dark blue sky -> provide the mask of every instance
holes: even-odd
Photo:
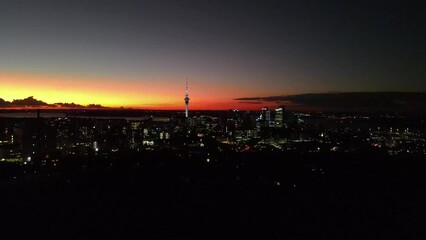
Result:
[[[419,1],[217,1],[61,1],[26,1],[0,1],[0,71],[10,73],[51,74],[67,77],[94,78],[117,78],[117,84],[163,85],[164,89],[186,78],[192,79],[197,90],[209,87],[221,92],[221,97],[228,99],[243,97],[262,96],[314,92],[353,91],[426,91],[425,76],[425,65],[426,47],[424,14],[426,10],[425,5]]]

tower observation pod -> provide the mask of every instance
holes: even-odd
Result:
[[[188,108],[189,102],[190,98],[189,100],[188,87],[188,81],[186,81],[186,92],[184,100],[185,102],[185,117],[188,118]]]

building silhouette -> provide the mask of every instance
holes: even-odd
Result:
[[[279,106],[279,107],[275,109],[275,127],[280,128],[282,128],[284,125],[284,118],[285,110],[285,106]]]
[[[188,114],[188,108],[189,102],[190,98],[189,100],[188,87],[188,81],[186,81],[186,92],[184,100],[185,102],[185,116],[187,119],[189,115]]]
[[[270,111],[268,107],[263,107],[262,109],[260,118],[261,122],[261,126],[264,127],[269,127],[269,126],[271,119],[270,115]]]

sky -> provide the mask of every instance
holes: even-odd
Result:
[[[152,109],[180,109],[184,107],[185,81],[189,80],[190,109],[257,109],[260,105],[238,99],[313,93],[380,91],[426,92],[426,41],[424,13],[426,8],[422,1],[257,1],[210,1],[206,0],[192,1],[130,1],[86,0],[74,1],[2,0],[0,4],[0,98],[10,101],[31,96],[49,103],[64,102],[82,104],[99,104],[110,107],[126,107]]]

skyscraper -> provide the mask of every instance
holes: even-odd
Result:
[[[185,117],[188,118],[188,108],[189,102],[188,87],[188,81],[186,81],[186,92],[184,100],[185,100]]]
[[[263,107],[261,113],[261,122],[263,127],[269,127],[270,122],[271,120],[270,115],[270,111],[268,107]]]
[[[283,120],[284,121],[285,106],[279,106],[279,107],[275,109],[275,127],[280,128],[284,126]]]

